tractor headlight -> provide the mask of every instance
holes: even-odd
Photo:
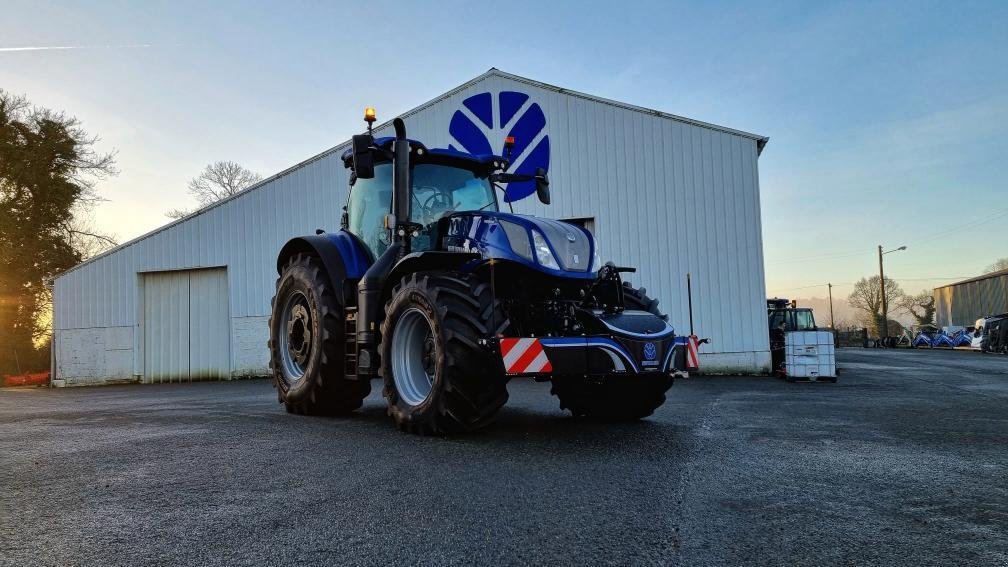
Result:
[[[559,270],[560,268],[554,255],[542,234],[536,230],[532,230],[533,247],[538,261],[542,266],[553,269]]]
[[[600,257],[598,242],[597,240],[593,240],[593,246],[592,261],[591,265],[590,270],[596,270],[600,269],[602,263]]]

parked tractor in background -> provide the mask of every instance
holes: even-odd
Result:
[[[540,202],[550,204],[549,182],[543,169],[530,176],[507,172],[513,137],[505,140],[505,156],[468,154],[452,149],[432,149],[406,137],[404,121],[393,120],[395,137],[373,138],[374,109],[365,110],[369,133],[355,136],[341,159],[351,171],[350,192],[338,232],[293,238],[280,251],[277,262],[278,277],[270,322],[271,367],[280,403],[291,413],[341,415],[357,409],[370,391],[372,378],[382,378],[389,414],[402,430],[422,434],[447,434],[486,427],[508,399],[507,381],[518,376],[552,382],[552,392],[573,415],[621,420],[644,418],[662,404],[675,376],[685,376],[685,348],[651,296],[621,279],[635,269],[601,262],[595,238],[587,230],[564,222],[499,211],[498,191],[507,183],[534,182]]]
[[[781,298],[767,299],[770,350],[771,352],[771,373],[784,375],[785,358],[786,333],[792,331],[799,331],[816,330],[816,326],[813,313],[810,308],[798,308],[795,301]]]
[[[977,320],[975,326],[971,343],[972,347],[983,352],[993,352],[997,353],[1008,354],[1008,313],[996,315],[991,315]]]

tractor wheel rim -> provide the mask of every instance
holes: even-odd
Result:
[[[312,325],[310,305],[307,296],[298,290],[290,295],[284,305],[279,332],[279,348],[284,378],[288,383],[292,383],[303,378],[312,354]]]
[[[426,314],[416,308],[409,308],[397,321],[393,331],[391,355],[391,368],[395,385],[400,398],[413,407],[421,404],[431,395],[436,369],[437,345],[434,339],[432,325]]]

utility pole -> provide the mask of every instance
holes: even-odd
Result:
[[[829,297],[830,313],[831,323],[830,328],[835,330],[834,317],[833,309],[832,290],[832,284],[828,282]]]
[[[883,342],[887,337],[888,326],[887,323],[887,305],[885,283],[883,267],[883,254],[882,245],[878,245],[878,250],[880,282],[882,317],[882,327],[880,330],[880,338]]]
[[[883,252],[883,248],[880,244],[878,247],[879,263],[880,288],[881,296],[882,320],[882,328],[880,331],[880,339],[883,343],[888,337],[887,304],[885,278],[883,268],[883,255],[894,252],[903,251],[907,249],[905,245],[889,251]]]

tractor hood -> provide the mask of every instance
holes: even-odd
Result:
[[[568,271],[588,271],[591,267],[591,263],[593,248],[593,237],[586,231],[575,225],[557,220],[518,215],[510,215],[516,219],[520,219],[544,236],[561,268]]]
[[[587,230],[572,224],[550,219],[508,213],[479,211],[453,214],[450,218],[445,240],[446,248],[450,250],[480,253],[484,259],[510,260],[556,276],[592,279],[600,266],[595,239]]]

